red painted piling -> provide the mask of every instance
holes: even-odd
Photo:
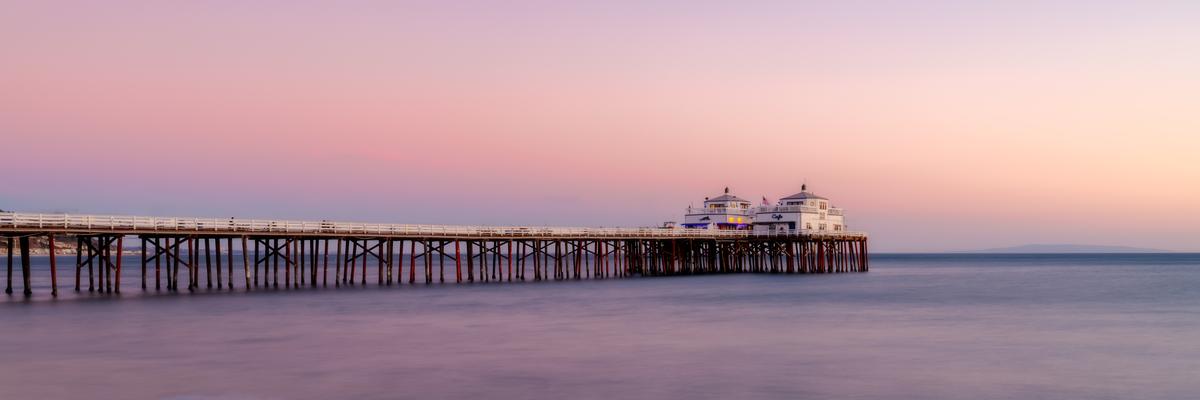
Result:
[[[417,264],[416,263],[416,240],[410,240],[410,284],[414,284],[415,282]]]
[[[862,262],[863,267],[862,269],[864,272],[869,271],[869,260],[868,243],[868,239],[862,239],[862,248],[863,264]]]

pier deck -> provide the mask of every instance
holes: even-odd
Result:
[[[148,270],[152,265],[154,290],[178,291],[182,273],[188,291],[203,286],[220,290],[278,288],[282,265],[284,288],[318,287],[332,285],[366,285],[369,274],[378,285],[402,284],[407,271],[408,284],[446,282],[446,261],[453,262],[452,278],[456,283],[525,280],[531,272],[533,280],[596,279],[722,273],[815,273],[864,272],[868,270],[867,237],[865,233],[796,230],[767,232],[669,228],[601,228],[425,225],[238,219],[0,213],[0,235],[7,251],[8,281],[5,292],[12,293],[14,251],[19,247],[25,296],[30,296],[30,237],[46,237],[50,252],[54,254],[56,237],[72,236],[76,242],[75,290],[80,292],[82,271],[87,269],[89,291],[120,293],[124,238],[134,236],[141,240],[141,289],[148,290]],[[58,295],[57,257],[50,257],[52,295]],[[242,285],[235,285],[235,263],[241,266],[237,279]]]

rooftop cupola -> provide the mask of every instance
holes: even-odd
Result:
[[[813,199],[828,200],[825,198],[817,195],[807,190],[807,185],[802,183],[801,192],[787,196],[781,199],[781,201],[788,200],[804,200]]]
[[[746,200],[731,194],[729,187],[725,187],[722,195],[710,199],[706,199],[706,203],[743,203],[750,204],[750,202]]]

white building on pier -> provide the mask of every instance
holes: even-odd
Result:
[[[688,207],[682,227],[687,228],[744,230],[751,229],[758,233],[808,231],[813,232],[843,232],[847,231],[843,210],[833,206],[829,199],[809,192],[806,185],[802,185],[800,192],[780,199],[777,205],[769,205],[763,198],[763,205],[755,207],[751,202],[735,196],[726,188],[725,193],[717,197],[705,199],[703,207]]]
[[[723,195],[712,198],[706,198],[701,208],[688,207],[682,227],[689,228],[734,230],[745,230],[751,228],[754,220],[754,210],[751,202],[740,198],[730,193],[730,188],[726,187]]]
[[[786,231],[800,230],[805,231],[842,232],[847,230],[843,210],[833,206],[827,198],[819,196],[807,190],[807,185],[802,185],[800,192],[780,199],[777,205],[773,206],[764,205],[756,209],[754,228],[755,232]]]

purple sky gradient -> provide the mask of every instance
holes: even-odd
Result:
[[[679,219],[685,207],[730,186],[746,199],[776,198],[797,191],[802,181],[848,210],[850,227],[871,232],[875,251],[939,251],[1044,242],[1109,244],[1200,251],[1200,113],[1195,112],[1200,96],[1200,4],[1193,2],[978,2],[942,1],[872,2],[324,2],[18,1],[0,3],[0,147],[7,169],[0,191],[0,208],[26,211],[293,218],[425,223],[638,226]]]

